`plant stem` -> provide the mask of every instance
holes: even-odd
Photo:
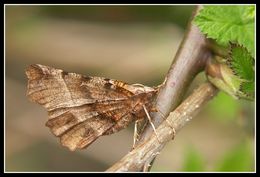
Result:
[[[194,18],[198,13],[202,6],[197,6],[194,11],[187,29],[183,39],[169,70],[165,79],[165,83],[161,87],[159,91],[156,104],[156,108],[160,110],[161,113],[166,116],[179,105],[182,100],[185,93],[195,76],[205,68],[207,61],[211,56],[211,53],[207,46],[207,42],[205,37],[193,23],[192,23]],[[145,141],[154,132],[151,126],[148,122],[145,126],[140,134],[139,140],[134,147],[139,144]],[[156,128],[164,119],[160,113],[152,113],[153,123]]]
[[[206,62],[211,56],[211,54],[207,47],[205,37],[193,23],[192,25],[192,21],[194,17],[198,12],[201,7],[198,6],[195,10],[192,17],[189,25],[183,40],[179,48],[171,66],[166,77],[165,83],[161,87],[159,91],[156,104],[156,108],[166,116],[179,105],[182,100],[185,93],[195,76],[205,68]],[[144,130],[141,134],[139,140],[136,144],[139,144],[146,140],[152,134],[153,130],[150,124],[147,124]],[[152,113],[151,116],[153,119],[153,124],[157,127],[165,119],[158,113]]]

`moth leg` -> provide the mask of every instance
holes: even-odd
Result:
[[[138,122],[140,120],[137,120],[136,122],[135,120],[134,132],[133,141],[133,145],[132,149],[136,148],[135,147],[136,142],[138,141],[139,135],[137,131]]]
[[[155,128],[154,124],[153,124],[150,116],[144,104],[143,107],[143,108],[151,125],[154,131],[158,141],[159,141],[160,144],[161,142]]]
[[[139,137],[138,128],[142,122],[142,119],[139,119],[135,121],[134,132],[133,140],[133,144],[132,149],[134,149],[137,141],[139,140]]]
[[[166,119],[166,116],[159,110],[160,109],[154,108],[156,111],[157,112],[161,115],[161,117],[165,120],[169,127],[171,127],[171,128],[173,132],[173,138],[172,138],[173,140],[176,134],[176,130],[175,129],[169,121],[170,120]]]

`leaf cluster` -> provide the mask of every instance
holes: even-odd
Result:
[[[255,5],[239,5],[217,6],[204,6],[200,13],[195,17],[194,21],[201,31],[203,33],[209,38],[214,40],[218,49],[222,48],[223,51],[216,54],[221,53],[228,53],[224,56],[220,56],[224,59],[220,62],[232,70],[231,75],[233,76],[229,76],[234,82],[239,83],[238,87],[233,89],[235,93],[233,95],[237,96],[240,98],[247,98],[251,99],[254,98],[255,92],[255,72],[254,68],[255,60],[254,56],[255,52]],[[232,84],[228,83],[228,85],[237,85],[236,83]],[[222,89],[227,87],[222,87],[218,89],[226,91]]]

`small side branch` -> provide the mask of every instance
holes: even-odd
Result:
[[[156,131],[162,142],[159,143],[155,134],[154,133],[145,141],[140,144],[133,150],[126,155],[119,161],[107,170],[107,172],[119,172],[134,171],[138,171],[142,170],[144,166],[149,166],[149,164],[160,152],[162,150],[166,143],[173,139],[176,134],[180,129],[184,126],[196,115],[209,100],[217,94],[217,90],[212,84],[208,83],[204,83],[197,89],[179,106],[172,112],[170,114],[167,118],[168,122],[164,121],[156,130]]]

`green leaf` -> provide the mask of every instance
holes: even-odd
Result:
[[[242,143],[235,147],[225,154],[216,166],[216,171],[253,171],[253,164],[254,160],[253,153],[253,149],[251,145],[251,143],[249,140]]]
[[[237,5],[221,6],[217,6],[204,6],[200,13],[195,17],[194,22],[200,29],[209,38],[215,39],[220,45],[227,46],[230,41],[234,43],[238,43],[246,47],[253,57],[255,53],[254,39],[255,41],[255,9],[254,5]]]
[[[182,170],[185,171],[193,171],[191,172],[198,171],[204,171],[205,169],[204,164],[202,158],[200,154],[194,147],[190,146],[187,149],[185,158],[183,168]]]
[[[254,81],[254,62],[253,58],[246,49],[246,48],[232,44],[231,51],[231,55],[228,59],[227,61],[230,67],[234,72],[234,73],[242,79],[244,79],[250,81]]]
[[[255,78],[254,63],[254,59],[244,47],[233,44],[231,44],[231,56],[228,57],[227,62],[227,63],[234,73],[236,75],[241,79],[239,90],[243,96],[244,97],[249,99],[253,99],[254,97],[255,90],[254,86]]]
[[[255,96],[254,97],[255,93],[255,82],[253,81],[249,82],[242,82],[240,87],[240,91],[244,93],[246,96],[247,97],[253,99]]]
[[[246,8],[248,8],[247,11],[246,10],[243,16],[246,18],[254,18],[255,16],[255,6],[251,5]]]
[[[253,101],[254,99],[254,91],[253,89],[252,93],[247,93],[246,90],[248,88],[255,88],[251,86],[246,86],[248,85],[247,83],[253,82],[254,85],[254,81],[250,81],[243,79],[240,78],[236,75],[235,75],[233,70],[226,64],[216,64],[212,63],[207,65],[206,72],[208,81],[209,81],[219,89],[227,93],[233,97],[233,98],[237,99],[241,98]]]

